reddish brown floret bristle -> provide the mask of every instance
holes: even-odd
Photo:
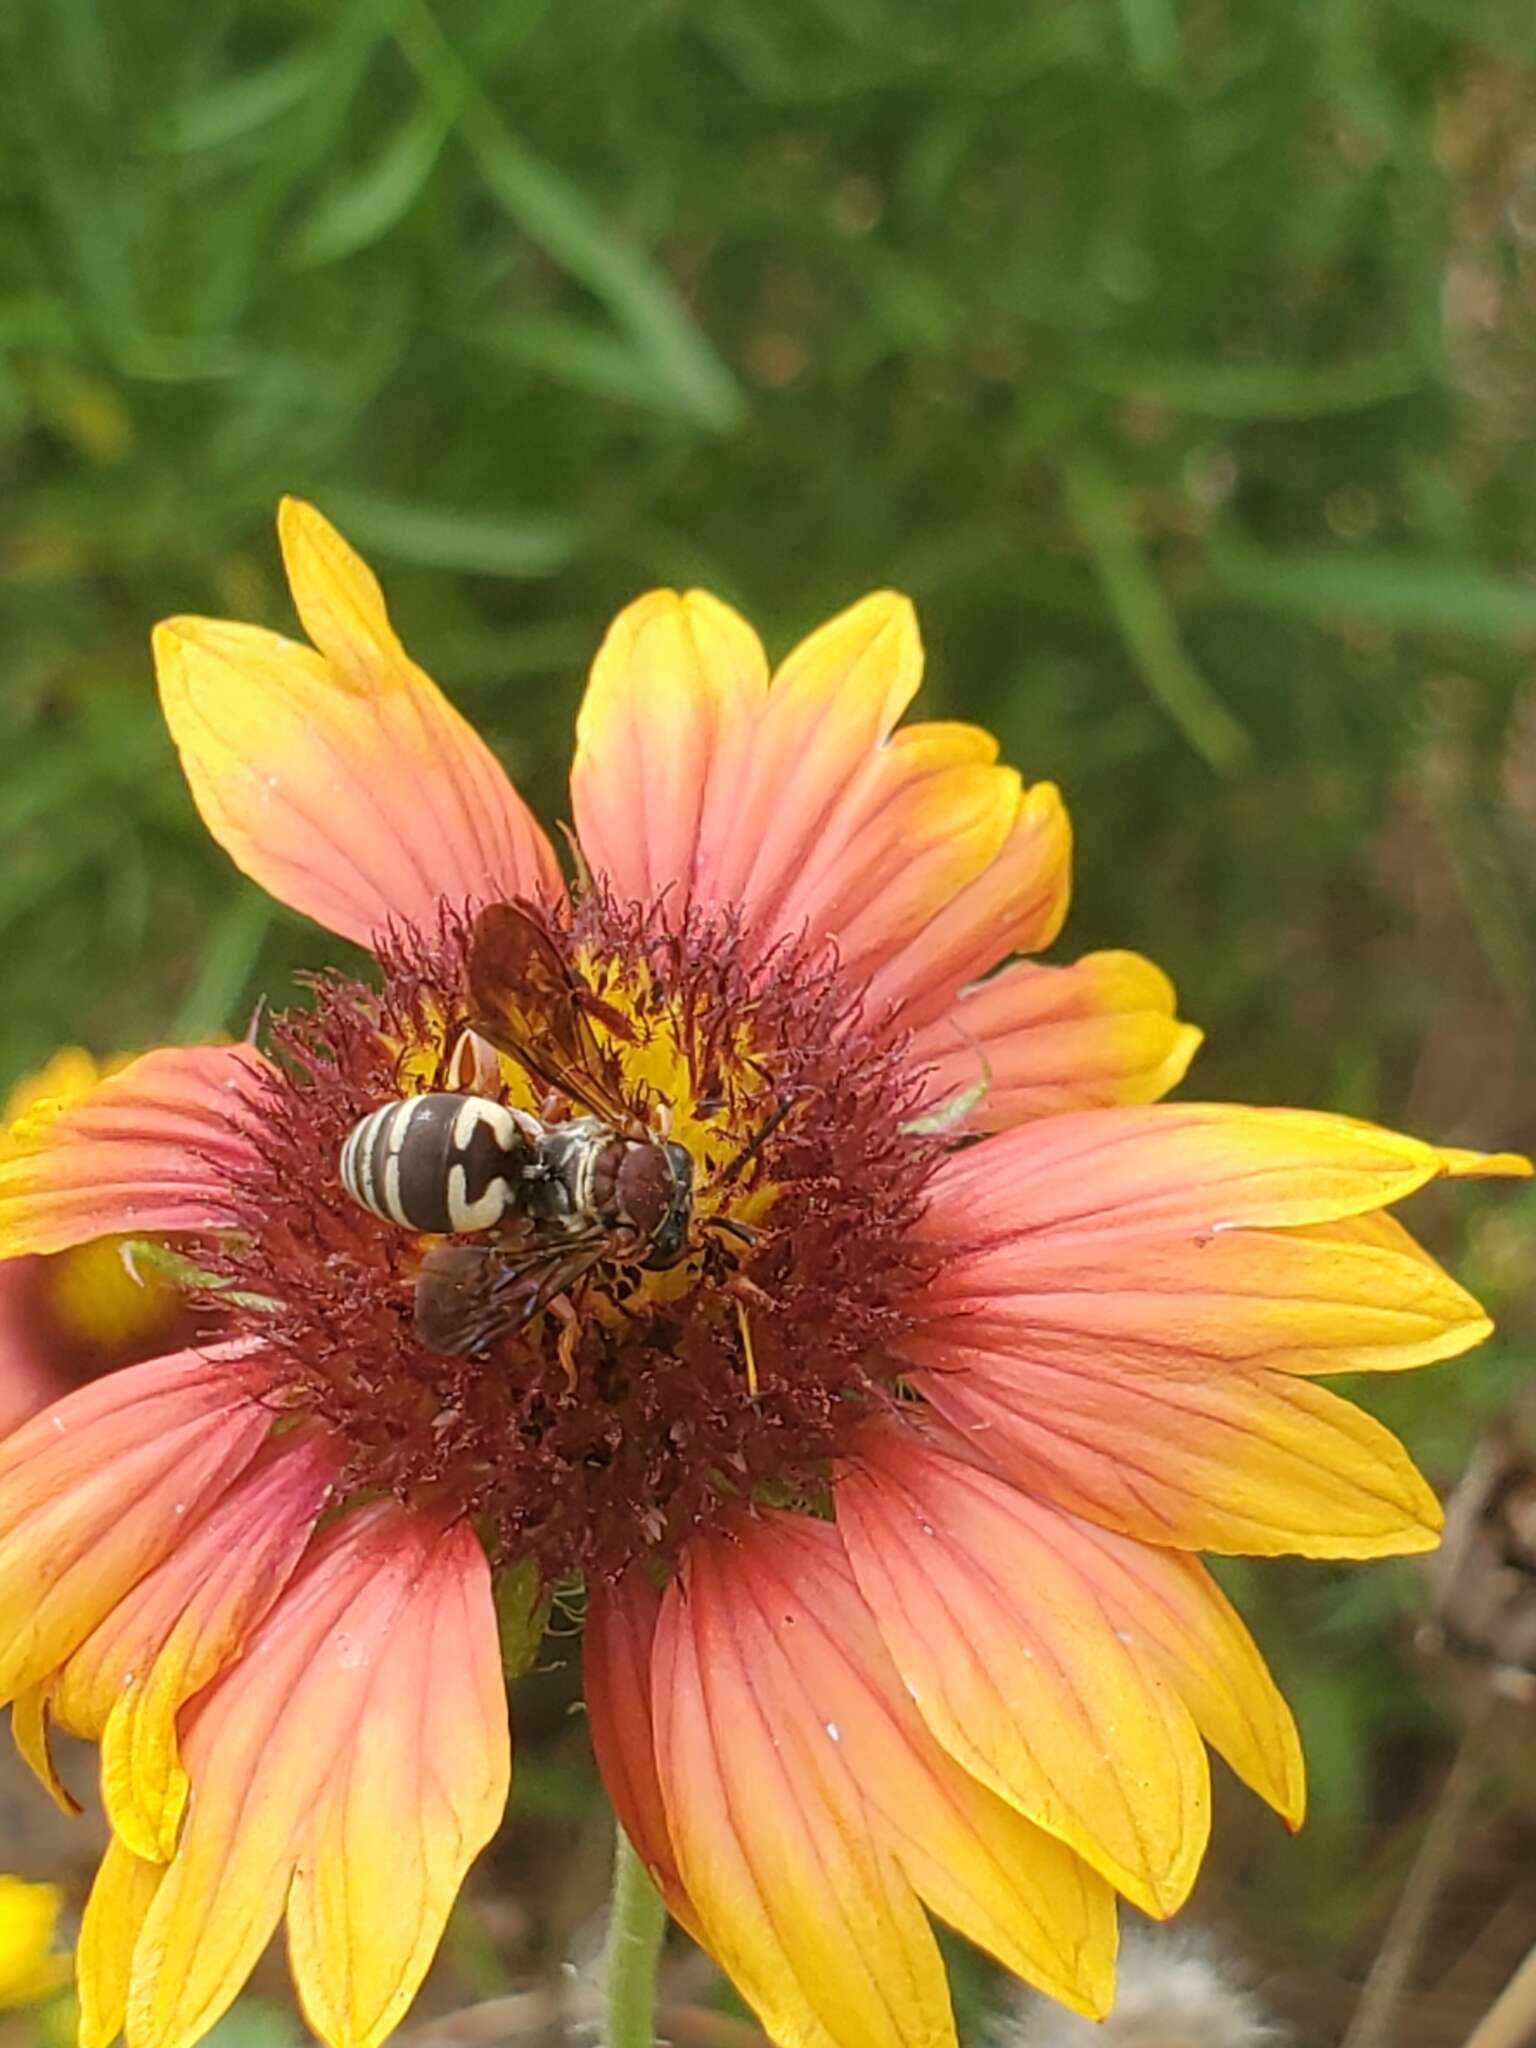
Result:
[[[603,999],[668,1018],[692,1101],[715,1116],[697,1168],[701,1214],[754,1215],[755,1243],[724,1231],[696,1231],[694,1255],[658,1289],[632,1265],[600,1264],[571,1293],[579,1324],[562,1360],[555,1318],[546,1315],[473,1358],[442,1356],[424,1347],[413,1325],[413,1292],[424,1241],[360,1208],[341,1188],[337,1162],[346,1135],[361,1117],[403,1091],[441,1086],[451,1045],[466,1020],[467,922],[449,914],[432,938],[396,933],[385,947],[381,988],[330,975],[313,983],[313,1007],[274,1017],[269,1034],[283,1074],[273,1085],[266,1155],[242,1192],[246,1234],[216,1256],[224,1284],[277,1305],[247,1312],[278,1362],[292,1408],[326,1417],[351,1443],[354,1487],[457,1499],[479,1518],[498,1558],[532,1555],[551,1581],[575,1570],[612,1576],[642,1555],[668,1562],[689,1534],[744,1498],[818,1497],[829,1462],[858,1418],[890,1392],[884,1346],[905,1328],[905,1307],[922,1275],[909,1232],[940,1143],[905,1130],[917,1092],[903,1046],[841,991],[826,956],[787,945],[754,960],[732,920],[690,914],[673,930],[664,907],[617,906],[596,894],[548,921],[562,951],[587,965]]]

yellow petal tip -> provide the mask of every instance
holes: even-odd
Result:
[[[1437,1149],[1443,1172],[1451,1177],[1503,1177],[1522,1178],[1531,1177],[1536,1168],[1530,1159],[1516,1152],[1482,1153],[1471,1149],[1442,1147]]]

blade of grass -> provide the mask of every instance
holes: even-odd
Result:
[[[324,70],[323,53],[308,43],[265,65],[208,88],[170,109],[150,140],[163,150],[187,155],[220,148],[256,132],[287,113],[319,84]]]
[[[232,1013],[246,989],[274,915],[274,903],[260,890],[241,887],[212,929],[205,943],[200,971],[175,1013],[170,1035],[173,1041],[193,1043],[218,1033],[242,1031],[245,1021]]]
[[[494,517],[397,499],[380,494],[331,488],[325,494],[327,506],[342,526],[364,546],[419,565],[501,577],[529,577],[552,574],[571,558],[575,539],[569,523],[550,516]]]
[[[1249,739],[1243,728],[1221,702],[1183,647],[1172,607],[1137,537],[1127,495],[1098,455],[1084,451],[1071,457],[1062,471],[1068,504],[1127,648],[1152,698],[1193,748],[1219,773],[1237,773],[1249,757]]]
[[[404,216],[422,192],[453,129],[458,109],[444,100],[425,100],[402,121],[367,167],[331,185],[296,233],[290,260],[300,268],[338,261],[378,242]]]
[[[1361,361],[1308,367],[1274,364],[1207,362],[1163,362],[1090,354],[1070,369],[1073,380],[1086,388],[1113,397],[1134,396],[1201,417],[1235,420],[1302,420],[1358,411],[1410,395],[1428,382],[1426,370],[1409,351],[1390,351]]]
[[[1177,84],[1181,53],[1178,22],[1171,0],[1119,0],[1119,11],[1135,70],[1146,83],[1161,87]]]
[[[410,0],[394,32],[401,51],[440,106],[452,109],[458,130],[489,191],[524,233],[604,304],[658,378],[668,386],[698,424],[722,433],[737,427],[744,416],[744,403],[735,379],[693,323],[662,267],[624,242],[574,184],[518,138],[467,69],[424,0]]]
[[[1312,618],[1350,618],[1406,630],[1443,628],[1498,641],[1536,636],[1536,589],[1467,564],[1448,563],[1429,557],[1371,551],[1270,553],[1228,533],[1213,534],[1207,556],[1212,573],[1228,592],[1265,609]]]

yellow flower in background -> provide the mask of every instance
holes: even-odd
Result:
[[[12,1875],[0,1875],[0,2007],[13,2008],[36,2004],[66,1986],[72,1970],[68,1956],[54,1953],[54,1940],[61,1907],[61,1893],[51,1884],[30,1882]]]
[[[49,1255],[0,1260],[0,1430],[12,1429],[44,1405],[101,1374],[171,1348],[191,1335],[191,1320],[181,1296],[160,1271],[125,1254],[123,1238],[109,1234]],[[0,1167],[54,1118],[87,1099],[101,1081],[129,1064],[125,1058],[99,1063],[81,1048],[67,1047],[15,1085],[0,1112]]]
[[[901,724],[923,667],[911,606],[878,592],[816,631],[774,671],[747,623],[708,595],[653,592],[621,613],[599,651],[578,721],[572,802],[583,880],[567,891],[551,844],[482,743],[399,645],[374,576],[316,511],[288,501],[278,529],[308,645],[231,621],[176,619],[155,635],[162,699],[200,812],[235,861],[281,899],[378,953],[377,981],[329,976],[253,1044],[150,1052],[58,1114],[25,1123],[0,1174],[0,1253],[55,1254],[114,1232],[190,1234],[228,1312],[221,1339],[98,1379],[0,1444],[0,1697],[44,1776],[48,1720],[99,1742],[112,1841],[83,1923],[79,1959],[84,2048],[190,2048],[230,2004],[281,1921],[307,2019],[331,2048],[374,2048],[408,2010],[470,1862],[501,1822],[511,1765],[492,1580],[587,1583],[587,1709],[604,1785],[672,1913],[729,1972],[785,2048],[954,2048],[954,2027],[931,1912],[1065,2005],[1100,2015],[1112,1998],[1117,1894],[1161,1917],[1187,1898],[1210,1830],[1209,1745],[1293,1826],[1305,1797],[1297,1732],[1256,1647],[1197,1552],[1366,1558],[1432,1547],[1439,1506],[1398,1442],[1316,1376],[1419,1367],[1479,1343],[1488,1319],[1386,1210],[1437,1176],[1530,1170],[1318,1112],[1163,1102],[1197,1048],[1161,972],[1131,953],[993,967],[1053,942],[1067,911],[1071,845],[1060,794],[999,764],[991,737],[965,724]]]

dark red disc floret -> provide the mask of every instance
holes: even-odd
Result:
[[[601,1264],[574,1291],[579,1333],[563,1360],[551,1316],[462,1359],[428,1351],[413,1328],[413,1292],[424,1241],[364,1211],[340,1186],[338,1154],[354,1123],[395,1095],[445,1084],[447,1057],[469,1014],[466,973],[469,920],[446,911],[435,935],[394,931],[382,948],[379,986],[331,973],[311,982],[311,1004],[273,1016],[268,1037],[276,1061],[262,1158],[238,1189],[244,1229],[211,1256],[225,1316],[233,1293],[248,1299],[238,1315],[274,1359],[284,1407],[327,1419],[351,1445],[350,1486],[414,1501],[453,1498],[476,1517],[498,1562],[531,1555],[551,1583],[575,1571],[613,1576],[642,1556],[667,1564],[690,1534],[746,1499],[821,1500],[829,1464],[860,1417],[894,1395],[888,1352],[927,1269],[912,1232],[942,1140],[908,1130],[920,1089],[903,1039],[846,993],[825,950],[785,944],[762,956],[729,916],[616,904],[596,891],[547,916],[560,947],[631,1004],[643,1032],[648,1014],[667,1013],[693,1102],[715,1111],[708,1158],[695,1160],[701,1210],[754,1215],[756,1243],[705,1230],[663,1299],[628,1266]]]

